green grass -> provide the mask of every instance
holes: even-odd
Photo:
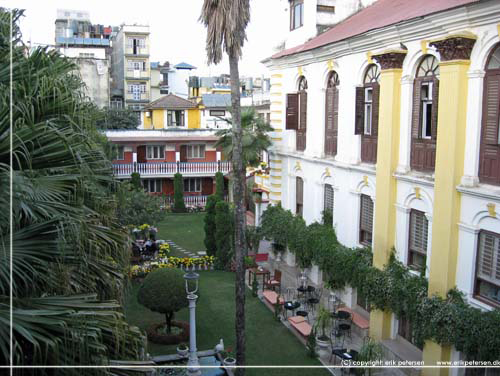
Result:
[[[246,305],[246,356],[248,365],[320,365],[318,360],[307,357],[305,348],[295,336],[282,324],[276,321],[271,311],[257,298],[252,297],[250,290],[247,290]],[[222,337],[227,348],[235,349],[235,333],[234,326],[235,314],[234,291],[234,274],[229,272],[217,271],[200,272],[200,290],[196,313],[197,321],[197,342],[198,350],[212,349]],[[164,315],[152,312],[138,303],[136,297],[139,284],[133,283],[128,295],[125,307],[125,311],[128,322],[139,327],[143,330],[151,324],[164,321]],[[247,369],[247,375],[330,375],[325,369]],[[168,354],[175,353],[176,346],[167,346],[148,343],[148,352],[153,355]],[[177,319],[188,321],[188,310],[184,309],[176,314]]]
[[[204,221],[205,213],[169,213],[163,221],[158,224],[158,239],[171,240],[181,247],[189,251],[196,252],[205,250],[204,239]],[[185,255],[172,249],[171,256],[180,257],[185,257]]]

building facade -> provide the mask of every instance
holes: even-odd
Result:
[[[271,118],[273,147],[270,151],[270,178],[266,184],[271,201],[303,217],[307,223],[321,220],[321,211],[326,210],[333,212],[333,222],[339,241],[349,247],[372,246],[374,266],[381,268],[387,263],[393,247],[398,259],[418,273],[423,270],[429,282],[429,293],[443,296],[456,285],[472,306],[485,310],[500,308],[500,71],[500,4],[495,1],[423,1],[379,0],[314,38],[279,53],[264,61],[271,71]],[[413,346],[408,323],[387,312],[365,310],[367,304],[351,289],[347,289],[341,297],[347,305],[370,319],[370,334],[395,353],[403,350],[430,365],[438,361],[457,360],[463,355],[453,349],[428,341],[422,350]],[[423,369],[422,374],[460,374],[461,369]],[[313,277],[321,284],[321,272]],[[309,17],[304,9],[304,28]]]
[[[122,25],[113,40],[112,59],[111,107],[125,107],[137,111],[139,114],[143,107],[151,101],[151,76],[149,56],[150,47],[149,38],[149,26],[145,25]]]
[[[85,84],[85,92],[88,96],[97,106],[101,108],[109,106],[110,100],[111,62],[110,58],[111,50],[111,45],[110,40],[116,31],[114,27],[95,24],[91,24],[89,12],[78,10],[58,9],[55,24],[55,45],[58,51],[63,55],[72,59],[78,67],[79,72]]]
[[[173,94],[187,99],[189,96],[189,80],[192,74],[192,71],[196,70],[196,67],[183,62],[172,67],[169,62],[165,62],[163,65],[158,62],[151,62],[151,96],[153,101],[167,94]]]
[[[168,202],[172,202],[174,191],[173,177],[177,173],[181,173],[184,181],[184,198],[186,205],[205,205],[207,196],[215,192],[215,173],[219,171],[226,175],[230,172],[231,167],[229,161],[224,161],[221,150],[214,145],[219,138],[214,134],[218,129],[210,128],[201,128],[201,120],[200,109],[196,103],[174,95],[168,94],[146,105],[142,112],[142,123],[140,129],[134,130],[118,130],[106,131],[107,139],[117,146],[117,157],[113,162],[114,175],[120,179],[130,179],[133,172],[139,173],[145,190],[151,194],[163,196]]]

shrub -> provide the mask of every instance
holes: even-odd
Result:
[[[224,200],[224,178],[223,173],[219,171],[215,174],[216,186],[216,195],[220,200]]]
[[[132,186],[135,190],[143,190],[143,187],[140,178],[140,174],[137,172],[133,172],[131,175],[131,180],[130,182]]]
[[[204,220],[204,225],[205,237],[204,242],[208,256],[215,256],[217,248],[216,237],[216,225],[215,221],[216,213],[216,205],[219,200],[216,195],[210,195],[207,199],[206,208],[205,206],[206,214]]]
[[[161,210],[162,200],[158,197],[151,195],[140,189],[135,189],[131,183],[127,182],[123,182],[118,185],[119,186],[115,195],[116,203],[116,218],[121,225],[136,225],[145,223],[156,224],[164,219],[165,215],[165,211]]]
[[[167,333],[171,333],[172,321],[176,312],[183,308],[188,306],[188,301],[186,297],[185,284],[183,276],[183,272],[177,269],[165,268],[161,268],[149,273],[145,279],[138,292],[138,302],[153,311],[165,314]]]
[[[229,207],[229,204],[223,201],[219,201],[216,205],[216,217],[215,215],[216,230],[217,260],[217,267],[224,269],[229,269],[233,255],[233,251],[232,247],[233,243],[234,222],[233,216]]]
[[[182,174],[178,173],[177,172],[174,176],[174,204],[173,211],[176,212],[185,212],[186,210],[183,194],[183,181]]]

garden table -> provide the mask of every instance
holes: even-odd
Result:
[[[254,279],[258,279],[258,276],[262,275],[262,289],[265,283],[265,282],[269,280],[270,278],[270,271],[266,269],[259,270],[258,268],[249,268],[249,285],[252,286],[253,280]],[[253,277],[253,279],[252,280],[252,275]]]

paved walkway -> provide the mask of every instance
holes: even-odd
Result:
[[[184,249],[172,241],[170,240],[165,240],[165,242],[169,244],[171,248],[184,254],[186,256],[184,257],[189,257],[196,258],[200,256],[200,255],[190,251],[188,251]]]

